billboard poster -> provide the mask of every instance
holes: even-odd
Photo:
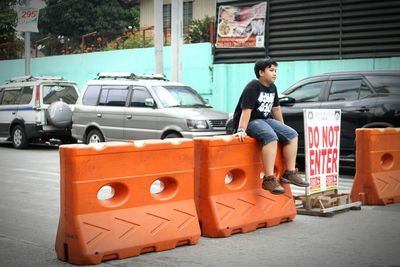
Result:
[[[265,30],[267,6],[267,2],[261,2],[257,4],[251,4],[244,6],[220,5],[218,11],[217,29],[216,48],[233,48],[256,47],[264,47]]]
[[[310,183],[310,187],[306,189],[306,195],[332,190],[338,189],[339,165],[341,110],[339,109],[306,109],[303,111],[304,119],[305,157],[306,169],[306,178]]]

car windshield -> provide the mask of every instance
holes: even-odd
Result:
[[[375,89],[377,93],[392,94],[400,94],[400,76],[379,75],[366,75],[366,76],[371,83],[372,85]]]
[[[191,88],[187,86],[152,86],[153,90],[164,107],[209,107],[203,99],[196,91]]]
[[[78,95],[74,87],[71,85],[60,84],[56,85],[52,84],[53,85],[43,85],[42,87],[43,99],[43,103],[46,104],[50,104],[57,101],[62,101],[68,104],[75,104],[77,100],[78,96]]]

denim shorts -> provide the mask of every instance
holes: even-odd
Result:
[[[294,129],[284,124],[277,120],[269,118],[271,119],[256,119],[249,122],[248,126],[246,131],[249,136],[254,138],[260,142],[265,145],[273,141],[278,141],[287,144],[291,140],[299,135]]]

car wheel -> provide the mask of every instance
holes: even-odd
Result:
[[[88,134],[86,140],[86,144],[94,143],[98,143],[103,142],[105,141],[104,137],[100,131],[96,129],[92,129]]]
[[[24,130],[22,126],[19,125],[15,126],[12,132],[12,143],[15,149],[22,149],[26,148],[29,144],[29,142],[26,135]]]
[[[164,139],[171,138],[182,138],[182,136],[180,134],[176,133],[171,133],[167,134],[164,138]]]

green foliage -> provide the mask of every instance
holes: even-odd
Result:
[[[133,30],[132,32],[128,32],[116,37],[115,39],[107,43],[107,47],[106,50],[125,49],[135,48],[142,47],[150,47],[154,45],[153,42],[153,38],[151,37],[145,37],[145,39],[143,43],[143,38],[139,31]]]
[[[83,1],[79,0],[46,0],[47,7],[40,11],[39,20],[39,29],[42,33],[46,33],[68,36],[74,36],[81,35],[96,31],[99,32],[119,32],[128,26],[139,27],[138,6],[127,8],[122,7],[119,0],[87,0]]]
[[[186,34],[186,38],[192,43],[210,42],[210,25],[213,21],[214,20],[210,17],[206,15],[203,19],[195,20],[192,21],[190,25],[189,24]]]
[[[3,0],[1,1],[0,2],[0,43],[6,42],[14,39],[14,35],[15,31],[14,28],[16,25],[17,20],[17,16],[16,12],[12,9],[11,4],[11,2]]]

